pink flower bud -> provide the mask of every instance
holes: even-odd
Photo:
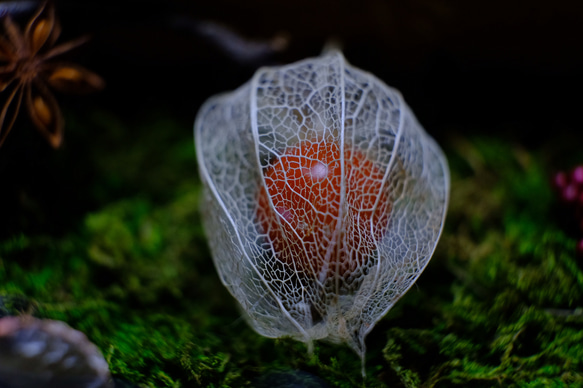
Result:
[[[581,239],[577,242],[576,247],[576,254],[577,258],[582,259],[583,259],[583,239]]]
[[[579,186],[583,186],[583,166],[578,166],[572,171],[571,176],[571,182]]]
[[[577,200],[579,192],[578,191],[577,187],[573,184],[568,184],[561,192],[561,199],[565,202],[570,204],[575,202]]]
[[[553,177],[552,182],[553,187],[557,190],[562,190],[566,187],[569,182],[568,183],[568,178],[566,173],[562,171],[558,171]]]

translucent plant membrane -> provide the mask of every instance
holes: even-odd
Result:
[[[223,283],[239,302],[250,325],[259,333],[268,337],[290,336],[308,344],[320,339],[349,344],[364,360],[366,335],[418,278],[432,255],[443,227],[449,192],[449,173],[445,157],[433,139],[426,134],[399,93],[370,74],[350,66],[339,52],[333,52],[286,66],[261,68],[250,81],[235,91],[210,98],[200,110],[195,125],[195,141],[200,171],[205,186],[204,221],[215,265]]]

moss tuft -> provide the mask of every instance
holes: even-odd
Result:
[[[368,336],[367,379],[360,377],[360,359],[347,347],[317,343],[311,357],[303,344],[289,339],[268,340],[254,333],[246,324],[215,273],[200,222],[197,200],[200,194],[190,128],[161,116],[135,123],[125,123],[105,112],[70,118],[69,141],[81,142],[83,132],[102,133],[83,153],[63,154],[83,158],[79,163],[93,173],[92,179],[77,188],[84,205],[70,207],[78,213],[67,216],[66,233],[38,232],[34,227],[3,237],[0,243],[0,316],[26,313],[64,321],[84,333],[101,348],[115,377],[147,387],[260,387],[280,379],[297,379],[307,386],[354,387],[555,387],[583,385],[583,270],[574,256],[575,241],[557,217],[547,178],[552,167],[543,150],[527,150],[503,140],[484,137],[452,137],[446,145],[452,172],[451,203],[445,230],[435,256],[415,287],[406,294]]]

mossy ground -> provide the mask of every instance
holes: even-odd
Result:
[[[125,122],[103,111],[81,115],[68,115],[65,150],[44,153],[41,170],[38,165],[20,166],[21,175],[10,175],[9,184],[26,188],[7,199],[17,200],[16,210],[3,220],[0,248],[0,315],[28,312],[40,317],[62,320],[85,333],[102,351],[114,376],[142,387],[218,387],[275,386],[294,375],[307,380],[303,386],[357,387],[544,387],[583,386],[583,266],[574,256],[575,236],[561,220],[548,180],[560,152],[554,143],[527,149],[506,139],[480,136],[449,136],[442,141],[452,169],[451,201],[445,230],[433,259],[419,281],[369,335],[365,380],[360,375],[360,359],[346,347],[317,343],[313,356],[308,356],[304,345],[288,339],[274,340],[256,335],[241,318],[235,302],[222,286],[214,270],[200,222],[198,204],[201,189],[198,178],[190,123],[170,120],[162,113],[146,119]],[[24,161],[16,151],[3,163],[3,172]],[[572,154],[564,164],[583,159],[583,154]],[[21,183],[41,179],[43,185]],[[94,134],[88,144],[86,133]]]

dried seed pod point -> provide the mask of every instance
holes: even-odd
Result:
[[[200,108],[195,125],[195,141],[200,172],[205,188],[203,218],[215,265],[222,281],[240,304],[250,325],[260,334],[270,337],[290,336],[309,344],[318,339],[347,343],[362,357],[364,373],[365,337],[375,324],[411,286],[426,266],[435,248],[443,226],[449,193],[449,173],[445,157],[433,139],[427,135],[399,94],[372,75],[350,66],[340,53],[335,51],[286,66],[261,68],[250,81],[235,91],[211,98]]]
[[[14,124],[23,101],[34,124],[39,131],[47,140],[52,147],[57,148],[61,145],[63,134],[63,118],[57,102],[49,89],[49,85],[57,90],[67,92],[88,92],[104,88],[104,82],[99,76],[77,65],[52,62],[54,58],[75,48],[88,40],[84,37],[55,46],[61,30],[52,3],[43,0],[23,31],[8,15],[0,19],[0,26],[5,29],[0,41],[0,92],[11,88],[0,112],[0,147]]]
[[[19,387],[23,388],[34,387],[74,387],[111,388],[112,384],[107,363],[96,346],[90,342],[84,334],[59,321],[37,319],[29,316],[22,317],[5,317],[0,319],[0,386]]]

